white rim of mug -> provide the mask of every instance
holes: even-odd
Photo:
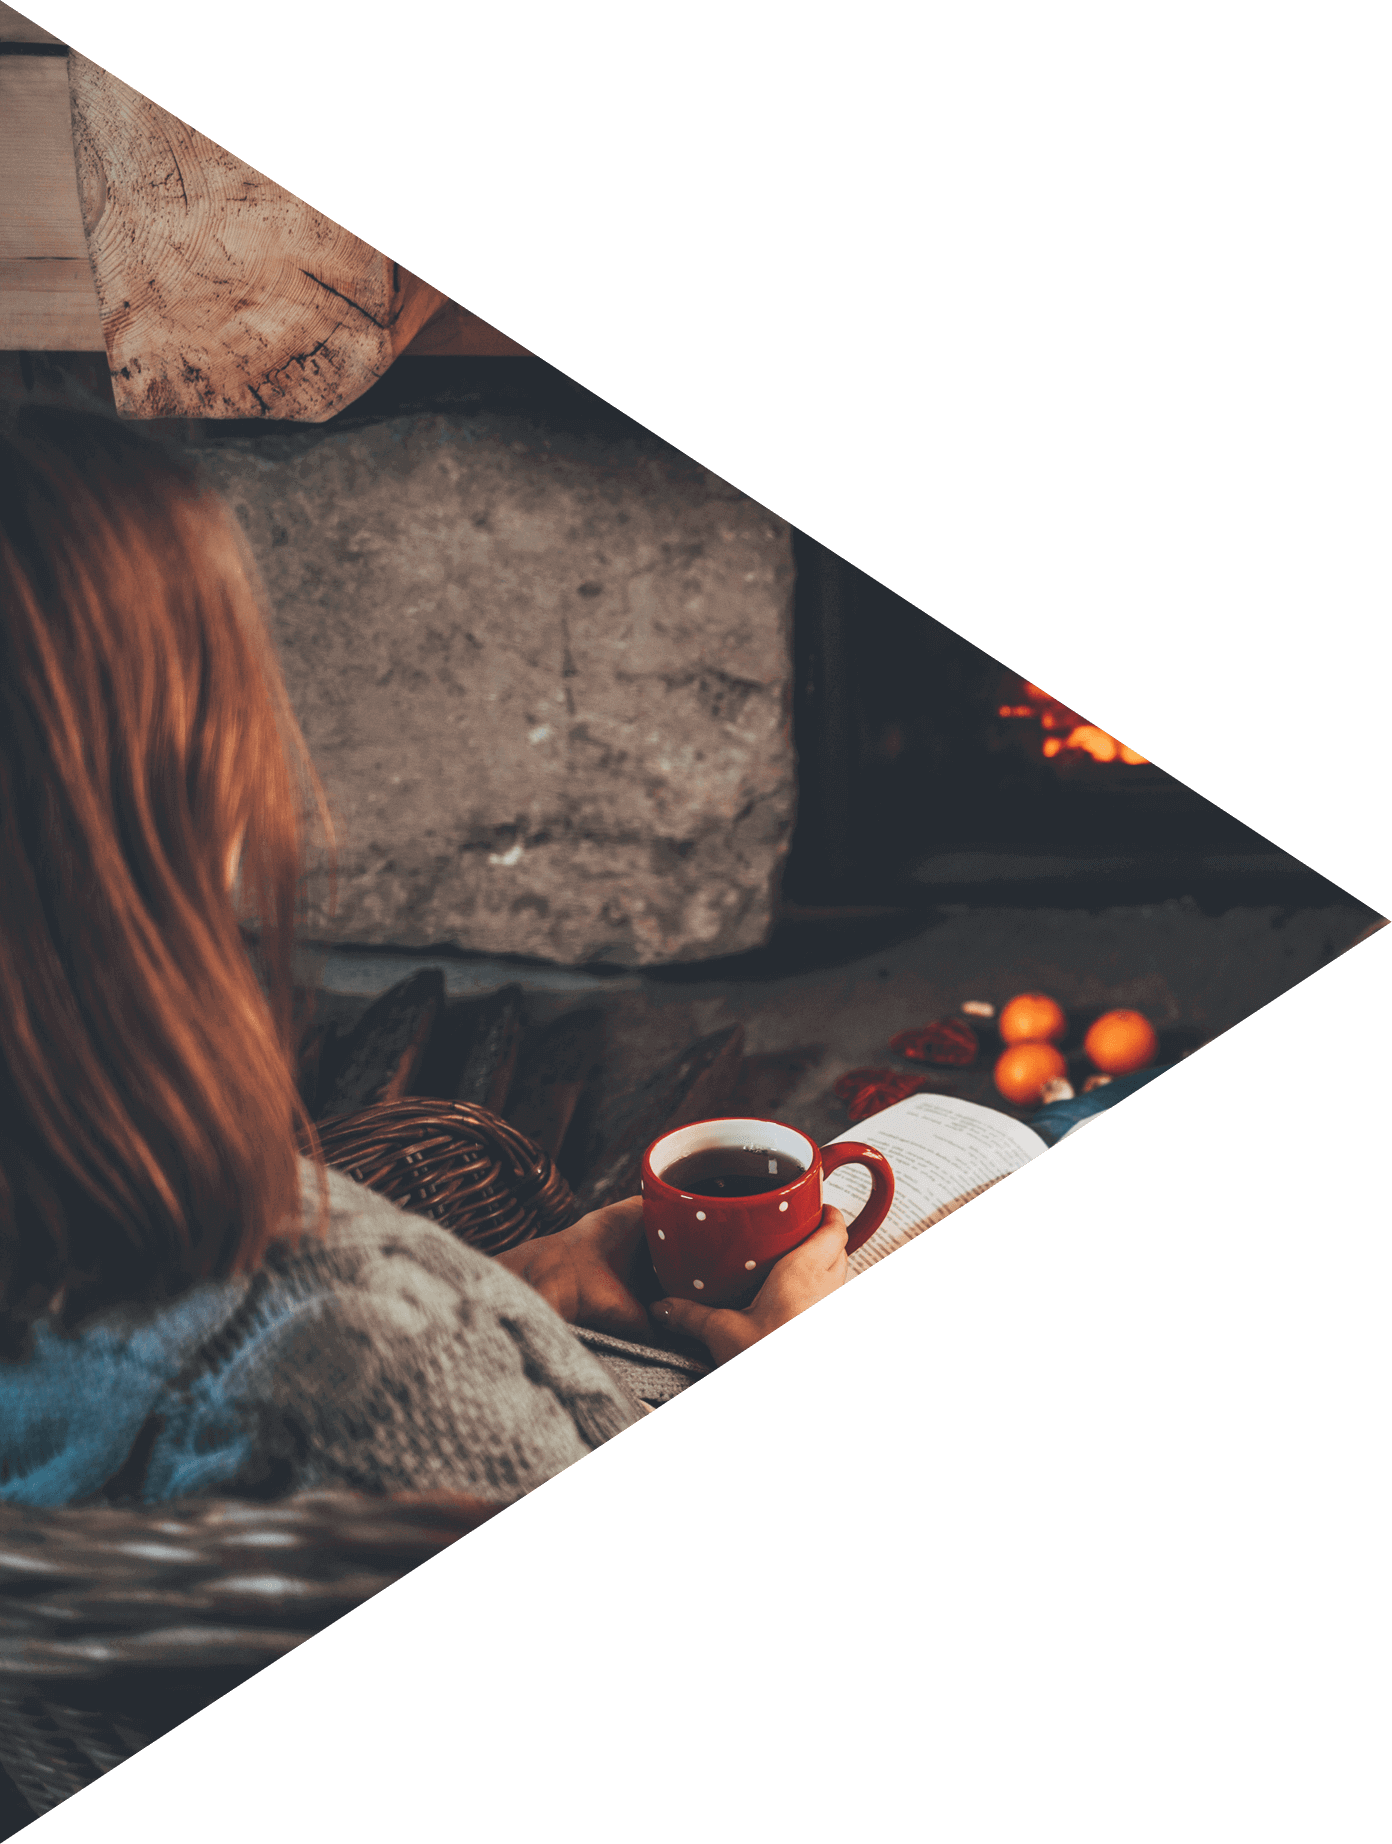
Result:
[[[770,1151],[801,1160],[805,1169],[787,1184],[744,1201],[763,1203],[807,1181],[822,1149],[808,1135],[783,1123],[747,1117],[725,1117],[693,1123],[670,1131],[652,1144],[644,1158],[644,1180],[676,1199],[687,1199],[695,1196],[667,1183],[660,1173],[682,1158],[710,1148],[747,1146],[753,1136]]]

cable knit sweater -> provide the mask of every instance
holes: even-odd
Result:
[[[328,1176],[331,1217],[326,1238],[276,1245],[255,1275],[198,1285],[165,1306],[108,1310],[67,1335],[40,1324],[26,1359],[0,1363],[0,1500],[49,1507],[101,1495],[157,1502],[189,1495],[265,1493],[334,1485],[369,1491],[453,1489],[503,1503],[519,1497],[640,1417],[642,1410],[545,1302],[515,1275],[333,1170]],[[301,1170],[307,1212],[317,1200],[313,1170],[306,1162]]]

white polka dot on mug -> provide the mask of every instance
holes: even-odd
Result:
[[[752,1275],[760,1278],[815,1232],[823,1216],[822,1179],[841,1165],[860,1164],[872,1180],[869,1198],[849,1227],[847,1253],[854,1253],[879,1227],[893,1202],[894,1182],[888,1159],[874,1146],[858,1141],[836,1141],[824,1148],[791,1124],[744,1117],[730,1117],[694,1123],[663,1134],[645,1152],[642,1174],[644,1228],[652,1261],[665,1296],[718,1305],[748,1295]]]

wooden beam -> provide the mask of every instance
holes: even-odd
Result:
[[[369,388],[401,354],[513,356],[524,349],[386,257],[0,3],[0,349],[106,351],[119,413],[125,416],[326,420]]]
[[[74,168],[66,59],[61,55],[0,55],[0,343],[7,349],[96,350],[102,343],[96,291],[89,263]],[[49,49],[42,41],[20,40],[26,49]]]
[[[531,356],[527,350],[475,315],[447,299],[404,351],[407,356]]]
[[[42,44],[52,46],[61,46],[61,41],[7,5],[0,3],[0,43]]]
[[[74,51],[68,59],[79,195],[118,410],[125,416],[326,420],[370,387],[445,300],[443,295]]]

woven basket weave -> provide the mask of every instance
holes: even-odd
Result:
[[[474,1104],[417,1098],[380,1104],[319,1124],[318,1133],[327,1163],[413,1213],[429,1217],[482,1253],[497,1254],[570,1225],[578,1214],[575,1197],[549,1156],[505,1120]]]
[[[270,1505],[212,1499],[144,1509],[90,1507],[44,1512],[0,1505],[0,1763],[36,1813],[43,1812],[488,1519],[498,1508],[458,1494],[403,1494],[385,1498],[307,1492]]]

